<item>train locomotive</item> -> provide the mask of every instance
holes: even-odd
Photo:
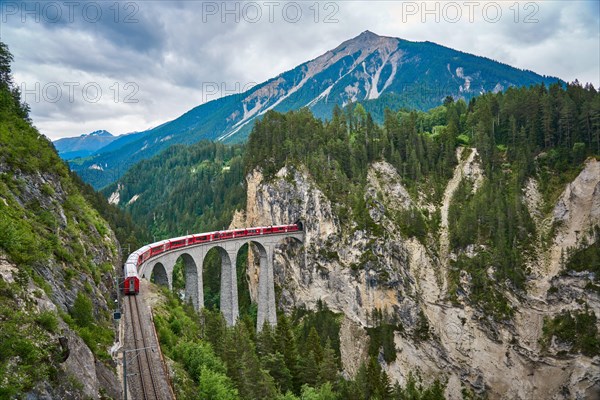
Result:
[[[139,293],[139,278],[138,274],[137,265],[130,263],[126,263],[124,267],[124,281],[123,290],[125,295],[135,295]]]
[[[301,220],[295,223],[290,225],[285,225],[261,227],[247,228],[223,231],[218,231],[191,235],[165,240],[147,245],[130,254],[123,268],[124,279],[123,292],[126,295],[137,295],[139,292],[139,278],[138,271],[140,266],[149,259],[157,256],[167,251],[178,249],[184,247],[207,243],[217,241],[262,235],[266,235],[279,234],[304,230]]]

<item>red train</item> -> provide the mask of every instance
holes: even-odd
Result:
[[[126,263],[124,267],[124,295],[139,294],[139,278],[136,264]]]
[[[295,224],[263,227],[247,228],[232,230],[211,232],[191,235],[165,240],[147,245],[130,254],[124,266],[124,273],[125,279],[124,290],[124,294],[139,294],[139,278],[137,273],[139,266],[151,258],[168,251],[190,246],[216,241],[263,235],[268,235],[285,233],[299,231],[303,230],[302,222],[298,221]]]

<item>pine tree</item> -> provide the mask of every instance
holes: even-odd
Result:
[[[334,382],[337,380],[338,372],[338,366],[334,350],[330,347],[330,341],[328,340],[323,350],[323,358],[319,368],[317,383],[321,385],[327,382]]]
[[[276,348],[276,342],[275,333],[273,329],[269,323],[265,323],[261,331],[257,334],[257,338],[256,343],[257,353],[261,358],[274,353]]]
[[[319,364],[315,355],[314,351],[307,351],[309,352],[304,354],[300,357],[299,368],[299,378],[302,383],[314,387],[318,383]]]
[[[313,352],[314,356],[318,365],[322,361],[323,357],[323,350],[321,344],[321,340],[318,333],[313,325],[310,330],[306,343],[305,353]]]
[[[294,389],[293,384],[293,378],[291,373],[285,363],[284,356],[278,352],[265,355],[262,360],[262,364],[265,370],[267,370],[273,379],[278,389],[281,393],[285,393]]]
[[[224,359],[227,366],[228,376],[234,381],[239,392],[242,398],[263,399],[272,399],[276,393],[275,384],[273,378],[263,369],[256,354],[256,350],[249,336],[246,326],[239,322],[234,328],[230,329],[224,341],[225,342]]]
[[[284,358],[285,364],[292,375],[293,379],[293,385],[295,393],[299,393],[301,383],[299,377],[299,370],[298,368],[299,358],[296,341],[295,337],[291,329],[289,319],[283,312],[278,315],[278,322],[276,330],[276,351],[282,353]]]

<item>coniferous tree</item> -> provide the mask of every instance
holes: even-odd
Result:
[[[293,379],[293,385],[295,393],[299,393],[301,382],[299,376],[299,367],[298,369],[299,358],[296,341],[288,318],[283,312],[278,315],[278,322],[276,330],[276,350],[282,354],[284,358],[285,364],[292,375]]]
[[[329,340],[328,340],[323,350],[323,358],[319,367],[317,382],[319,385],[323,385],[324,383],[329,382],[333,383],[337,380],[338,372],[338,367],[336,358],[335,351],[331,348]]]

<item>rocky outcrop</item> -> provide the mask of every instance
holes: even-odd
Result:
[[[555,232],[549,252],[545,254],[546,258],[537,263],[539,277],[532,286],[532,293],[539,298],[544,296],[550,286],[551,279],[555,277],[562,267],[560,260],[564,261],[569,250],[579,248],[584,241],[590,242],[594,240],[591,231],[596,225],[600,226],[600,161],[589,159],[582,171],[573,182],[569,183],[559,198],[550,217],[550,225],[554,228]]]
[[[331,310],[345,314],[341,332],[342,361],[347,375],[352,377],[366,353],[357,343],[363,343],[371,312],[376,309],[384,310],[403,326],[404,331],[396,334],[397,361],[383,366],[394,380],[404,383],[410,373],[419,371],[426,380],[441,376],[447,380],[447,398],[460,399],[464,388],[491,398],[540,399],[584,398],[600,392],[600,360],[582,356],[556,357],[544,351],[539,344],[544,318],[557,314],[562,308],[573,309],[585,301],[600,317],[599,297],[584,291],[585,277],[577,284],[560,276],[554,257],[564,249],[578,246],[588,228],[600,223],[600,163],[591,159],[576,180],[567,187],[554,210],[555,236],[549,248],[540,248],[539,271],[532,271],[531,290],[520,297],[509,295],[511,304],[517,310],[512,322],[496,323],[465,301],[455,304],[448,300],[446,282],[448,253],[447,236],[447,214],[453,193],[463,179],[470,179],[476,191],[484,179],[474,149],[468,154],[458,153],[459,163],[445,192],[442,204],[427,204],[411,197],[394,168],[385,162],[375,163],[368,174],[365,198],[371,218],[384,229],[384,234],[375,234],[360,226],[342,226],[337,215],[338,211],[305,171],[284,167],[271,181],[265,181],[259,170],[247,176],[248,193],[246,215],[236,215],[236,224],[252,226],[289,223],[301,218],[305,224],[306,235],[304,246],[283,243],[275,258],[275,279],[281,290],[279,305],[288,310],[299,305],[312,309],[320,298]],[[432,234],[426,242],[403,236],[393,219],[395,212],[413,207],[440,213],[442,221],[440,232]],[[535,220],[543,223],[541,196],[535,181],[529,181],[524,189],[525,202]],[[421,310],[429,325],[429,340],[415,340],[414,334]],[[543,289],[552,283],[565,293],[564,297],[550,296]],[[257,276],[256,267],[251,265],[250,276]],[[256,280],[251,279],[251,286],[256,286]]]
[[[41,337],[37,339],[46,346],[54,347],[60,350],[60,357],[56,362],[57,373],[61,378],[56,382],[52,383],[44,381],[38,382],[35,386],[27,395],[27,399],[55,399],[59,398],[78,399],[98,398],[101,391],[112,398],[119,398],[121,394],[119,390],[120,385],[113,370],[97,360],[85,342],[63,321],[59,320],[57,328],[54,332],[44,331],[46,337]],[[21,305],[19,308],[29,313],[38,314],[45,312],[56,313],[59,309],[50,297],[29,278],[23,291],[13,292],[16,302]],[[18,268],[4,257],[0,256],[0,280],[10,284],[23,284],[23,278],[18,276]]]
[[[362,362],[367,358],[369,341],[367,334],[361,325],[347,318],[344,318],[340,327],[340,349],[342,365],[348,378],[354,378],[356,375]]]
[[[483,175],[477,159],[478,154],[476,149],[465,150],[462,146],[457,149],[457,159],[460,160],[454,171],[453,176],[447,185],[444,194],[441,209],[441,223],[439,243],[440,247],[441,262],[444,267],[448,267],[449,249],[448,215],[452,199],[461,182],[466,179],[472,182],[474,192],[480,187],[483,180]],[[469,152],[468,156],[463,161],[462,157],[465,151]]]
[[[32,399],[65,398],[73,399],[98,398],[102,392],[114,398],[119,398],[119,385],[110,362],[106,365],[98,360],[77,332],[64,321],[73,309],[78,294],[83,293],[91,302],[93,317],[96,321],[105,321],[113,303],[115,266],[119,264],[118,242],[109,226],[85,200],[73,182],[65,174],[49,171],[23,171],[0,162],[0,173],[13,185],[1,193],[2,205],[11,211],[3,222],[8,221],[8,226],[16,226],[12,212],[21,216],[20,229],[25,232],[32,231],[41,243],[48,243],[43,247],[28,246],[38,251],[24,266],[10,261],[8,256],[0,252],[0,280],[9,285],[19,310],[35,320],[40,315],[45,315],[48,320],[56,319],[58,327],[45,329],[38,337],[24,333],[25,337],[37,346],[50,347],[56,356],[43,362],[59,375],[60,379],[33,381],[34,386],[25,396]],[[13,241],[20,240],[10,233],[6,237]]]

